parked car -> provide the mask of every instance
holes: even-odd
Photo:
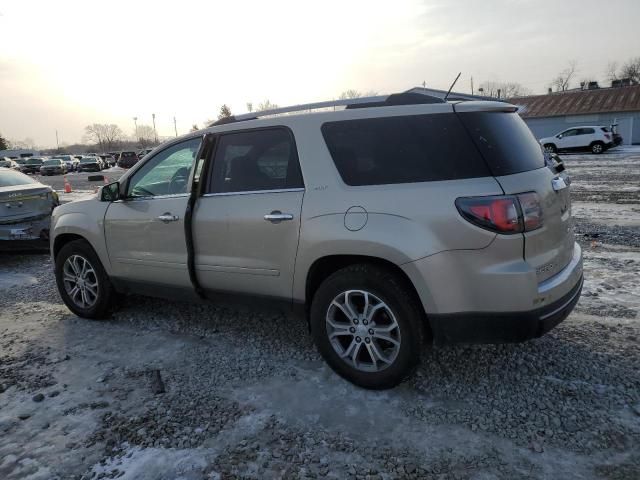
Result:
[[[45,176],[52,175],[59,175],[67,173],[67,167],[65,162],[61,159],[55,158],[57,159],[50,159],[44,160],[43,164],[40,168],[40,174]]]
[[[165,143],[113,183],[102,187],[95,198],[65,204],[53,212],[51,244],[58,289],[69,310],[84,318],[102,318],[113,306],[115,292],[225,301],[235,299],[250,305],[261,299],[307,315],[311,334],[324,359],[338,374],[365,388],[388,388],[400,383],[417,363],[425,344],[523,341],[543,334],[565,319],[577,303],[582,287],[582,253],[571,228],[570,197],[566,173],[546,164],[542,149],[511,104],[480,101],[450,103],[419,94],[398,94],[358,108],[265,118],[254,112]]]
[[[104,167],[102,161],[99,157],[91,156],[81,157],[78,167],[78,172],[89,171],[97,172],[102,171]]]
[[[57,194],[50,186],[44,185],[32,178],[20,172],[2,167],[0,167],[0,249],[29,246],[48,247],[48,240],[51,212],[59,203]]]
[[[117,164],[119,167],[127,169],[133,167],[137,163],[139,159],[137,154],[133,151],[124,151],[119,153]]]
[[[59,159],[63,160],[67,168],[67,172],[75,171],[79,162],[79,160],[72,155],[57,155],[51,158],[54,159]]]
[[[608,127],[600,126],[582,126],[570,128],[559,133],[552,137],[548,137],[540,139],[540,143],[547,152],[552,153],[563,151],[590,151],[595,154],[599,154],[614,146],[612,135]]]
[[[138,152],[138,158],[141,159],[143,158],[153,150],[153,148],[146,148],[148,149],[144,149]]]
[[[103,162],[105,165],[105,167],[109,167],[114,166],[116,162],[114,157],[112,155],[106,154],[102,154],[98,156],[103,160]]]
[[[14,170],[20,170],[20,165],[12,159],[5,157],[1,158],[0,159],[0,167],[2,167]]]
[[[44,159],[39,157],[31,157],[26,159],[24,163],[21,166],[21,171],[24,173],[40,173],[40,167],[43,165]]]

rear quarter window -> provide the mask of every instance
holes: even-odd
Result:
[[[517,113],[497,112],[467,112],[458,114],[470,134],[473,141],[484,158],[493,175],[500,176],[513,174],[537,169],[545,166],[544,157],[541,146],[527,126]]]
[[[466,133],[463,126],[454,113],[405,116],[350,120],[324,123],[322,127],[322,133],[337,170],[346,184],[356,186],[423,182],[482,177],[490,175],[486,165]]]

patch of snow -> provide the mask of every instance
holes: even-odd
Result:
[[[608,225],[633,226],[640,226],[640,203],[634,204],[620,204],[593,202],[574,201],[572,204],[572,216],[584,219],[592,223]]]
[[[180,479],[202,478],[202,471],[208,466],[204,450],[184,449],[168,449],[129,447],[122,455],[109,459],[104,465],[100,464],[92,466],[92,472],[96,475],[102,474],[107,475],[122,472],[117,478],[124,480],[143,480]]]
[[[2,272],[0,275],[0,290],[14,288],[12,287],[31,285],[38,283],[38,280],[35,276],[23,273],[11,272]]]

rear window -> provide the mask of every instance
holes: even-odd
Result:
[[[61,161],[60,159],[50,159],[44,161],[43,165],[47,166],[56,165],[60,165]]]
[[[610,132],[610,129],[607,127],[601,127],[601,130],[604,132],[608,132],[606,133]]]
[[[121,158],[130,158],[135,157],[137,156],[135,152],[123,152],[120,154]]]
[[[456,115],[452,113],[388,117],[324,123],[322,133],[338,171],[346,184],[354,186],[423,182],[481,177],[491,175]]]
[[[36,158],[31,158],[33,159],[28,159],[26,162],[27,165],[32,165],[41,164],[43,163],[42,159]]]
[[[493,112],[467,112],[458,114],[495,177],[496,176],[508,175],[537,169],[545,166],[544,157],[540,144],[527,126],[517,113]]]
[[[8,187],[20,185],[34,184],[39,183],[34,180],[26,175],[12,170],[0,172],[0,187]]]

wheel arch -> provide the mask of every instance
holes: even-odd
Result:
[[[90,243],[86,238],[78,234],[74,233],[64,233],[55,237],[52,248],[52,254],[54,261],[61,249],[67,244],[73,241],[78,240],[84,240]]]
[[[423,319],[423,324],[426,330],[425,338],[432,338],[431,326],[422,301],[413,283],[410,278],[404,270],[394,263],[380,257],[352,254],[337,254],[317,258],[308,269],[305,284],[305,303],[308,312],[315,293],[324,280],[337,271],[352,265],[359,264],[366,264],[375,266],[393,273],[400,279],[419,306]]]

